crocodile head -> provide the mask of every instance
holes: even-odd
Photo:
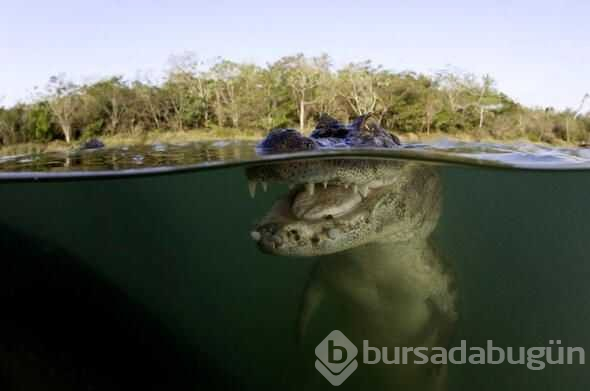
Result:
[[[438,219],[440,206],[440,190],[439,181],[434,169],[410,163],[403,164],[393,161],[360,160],[356,161],[334,160],[308,162],[313,167],[320,168],[324,165],[336,166],[341,163],[345,163],[344,169],[352,166],[359,171],[359,182],[370,177],[362,168],[371,171],[373,164],[379,165],[381,170],[389,169],[389,182],[383,184],[379,178],[373,178],[362,194],[357,185],[346,185],[342,178],[336,178],[325,185],[317,186],[302,183],[297,185],[285,195],[276,201],[269,211],[255,226],[251,235],[262,251],[276,255],[315,256],[340,252],[372,242],[387,241],[406,241],[418,237],[426,237],[434,228]],[[248,170],[249,181],[256,181],[258,168],[267,171],[267,166]]]
[[[433,169],[421,165],[381,159],[334,159],[301,160],[266,164],[248,168],[246,172],[251,193],[255,193],[256,185],[261,183],[264,188],[270,183],[288,184],[292,190],[276,201],[270,210],[256,225],[251,234],[262,251],[277,255],[314,256],[335,253],[373,242],[384,241],[407,241],[416,236],[426,236],[432,231],[438,218],[440,194],[438,177]],[[290,151],[288,146],[296,146],[297,150],[322,148],[322,138],[341,139],[338,135],[346,133],[345,142],[355,138],[352,142],[367,142],[374,134],[345,131],[336,123],[331,123],[332,128],[322,132],[328,137],[315,137],[318,127],[309,139],[293,130],[275,130],[260,144],[267,150],[275,145],[280,145],[280,152]]]

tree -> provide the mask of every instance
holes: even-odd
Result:
[[[135,111],[134,115],[141,121],[144,129],[154,129],[161,130],[163,127],[163,122],[166,116],[166,105],[161,89],[156,86],[151,80],[146,79],[142,81],[137,80],[132,83],[131,89],[134,93],[135,97]]]
[[[181,130],[187,122],[191,122],[195,125],[207,126],[209,121],[209,107],[211,96],[211,89],[209,85],[208,74],[208,70],[206,62],[198,58],[194,52],[186,52],[180,55],[172,56],[169,60],[170,67],[167,81],[168,89],[168,93],[175,112],[175,121]]]
[[[432,87],[426,88],[424,95],[424,129],[428,135],[430,134],[433,122],[436,116],[444,107],[443,101],[439,96],[436,89]]]
[[[242,71],[239,64],[231,61],[223,60],[213,66],[210,72],[213,82],[215,94],[215,111],[219,126],[225,125],[225,118],[229,116],[233,127],[238,128],[239,124],[241,109],[238,101],[239,99],[240,76]]]
[[[553,141],[557,139],[584,141],[590,132],[590,115],[581,115],[586,96],[578,109],[556,110],[520,106],[496,89],[494,81],[489,75],[479,76],[454,70],[443,70],[432,76],[411,72],[392,72],[367,61],[352,63],[334,71],[329,56],[307,57],[301,54],[284,57],[273,63],[262,66],[219,59],[203,61],[190,51],[170,58],[168,70],[160,80],[145,78],[128,82],[118,75],[83,85],[76,85],[61,75],[52,77],[43,93],[28,103],[20,103],[9,108],[0,108],[0,144],[51,140],[62,137],[70,144],[82,130],[85,137],[154,130],[168,131],[202,128],[214,123],[221,127],[267,130],[276,127],[299,127],[304,131],[308,119],[325,112],[341,120],[369,112],[386,128],[396,132],[441,132],[452,133],[474,132],[478,136],[508,137],[525,135],[534,140]]]
[[[372,66],[371,60],[366,62],[354,63],[349,64],[338,72],[338,93],[348,104],[353,113],[358,116],[367,113],[374,113],[377,109],[377,105],[379,100],[378,91],[378,74],[381,68]]]
[[[43,100],[31,104],[27,106],[23,113],[22,128],[23,138],[24,136],[27,140],[48,141],[54,136],[54,125],[52,113],[49,103]]]
[[[314,99],[316,91],[321,85],[330,79],[329,72],[330,74],[331,60],[326,54],[309,59],[302,54],[296,54],[298,55],[285,57],[282,58],[274,65],[280,68],[283,73],[284,80],[290,91],[297,105],[297,109],[299,117],[299,126],[302,131],[305,127],[306,111],[306,107],[315,103]]]
[[[570,142],[570,120],[575,120],[581,113],[586,102],[586,101],[590,99],[590,94],[586,93],[582,98],[576,110],[575,110],[569,115],[568,116],[566,112],[566,141]]]
[[[72,82],[67,80],[64,74],[51,77],[47,86],[49,106],[64,136],[67,143],[71,143],[73,136],[73,127],[77,110],[80,106],[79,86]]]
[[[106,133],[114,134],[122,130],[128,130],[131,125],[132,120],[124,117],[129,113],[132,106],[132,92],[123,80],[121,76],[117,76],[101,80],[89,86],[82,88],[83,96],[86,100],[87,104],[95,107],[86,109],[95,110],[94,115],[104,122]]]
[[[502,104],[500,99],[493,89],[495,82],[490,75],[487,74],[482,77],[481,83],[474,83],[474,88],[479,88],[479,96],[477,100],[476,104],[479,110],[479,128],[482,129],[484,122],[484,115],[487,110],[492,110],[498,108]]]
[[[491,111],[502,109],[503,101],[501,94],[498,93],[494,87],[495,82],[491,76],[486,74],[480,78],[470,73],[462,73],[445,70],[437,73],[436,82],[441,86],[441,90],[445,93],[453,111],[461,114],[464,118],[471,113],[474,107],[477,113],[477,125],[480,130],[484,125],[485,113]],[[468,123],[471,123],[470,119],[466,119]]]
[[[296,117],[297,109],[292,98],[291,90],[287,85],[285,81],[285,70],[279,62],[267,66],[267,68],[261,71],[259,83],[255,89],[262,92],[261,97],[262,112],[264,116],[263,126],[268,129],[271,129],[278,126],[285,126],[290,123],[290,118]]]
[[[405,72],[396,74],[388,72],[382,72],[380,78],[378,95],[380,96],[381,106],[379,110],[381,119],[384,125],[394,131],[399,132],[417,132],[423,130],[428,127],[427,120],[432,122],[433,118],[427,118],[426,112],[427,94],[430,88],[430,83],[428,79],[420,77],[411,72]]]
[[[16,143],[18,142],[18,134],[20,126],[20,111],[18,106],[8,109],[0,108],[0,144],[5,145]]]

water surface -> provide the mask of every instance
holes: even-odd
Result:
[[[590,168],[590,150],[582,148],[559,148],[523,143],[503,144],[491,143],[463,142],[448,140],[442,140],[428,144],[407,144],[398,149],[356,148],[347,148],[286,154],[265,155],[257,153],[255,141],[223,140],[212,142],[201,142],[181,144],[156,144],[144,146],[129,146],[91,150],[81,150],[0,157],[0,180],[39,180],[89,177],[93,178],[138,175],[151,175],[165,173],[176,173],[198,169],[252,164],[261,162],[307,158],[328,158],[332,157],[363,158],[385,158],[431,162],[442,164],[542,170],[577,170]]]
[[[313,154],[257,156],[251,143],[228,142],[104,150],[3,158],[0,189],[0,246],[2,250],[0,296],[3,314],[0,330],[0,385],[5,390],[16,384],[44,384],[56,389],[163,389],[310,389],[321,390],[334,388],[314,369],[314,348],[333,328],[347,330],[347,302],[334,299],[321,307],[302,346],[295,344],[297,310],[310,272],[317,259],[278,257],[260,253],[249,234],[254,223],[287,188],[278,184],[250,199],[243,166],[280,160],[318,158]],[[467,339],[469,346],[484,346],[489,338],[498,346],[548,346],[548,340],[561,340],[564,346],[581,346],[590,354],[589,262],[590,212],[586,195],[590,193],[590,174],[586,150],[444,142],[431,145],[413,145],[399,151],[350,150],[330,153],[349,158],[391,158],[436,165],[443,183],[443,213],[433,236],[442,254],[456,265],[459,316],[451,344]],[[507,365],[449,365],[449,390],[524,390],[587,389],[590,379],[586,365],[552,365],[540,371]],[[360,368],[339,388],[354,390],[362,388],[386,389],[370,371]]]

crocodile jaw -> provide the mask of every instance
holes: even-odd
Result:
[[[410,164],[400,165],[388,160],[390,177],[386,179],[380,179],[365,173],[362,179],[372,178],[371,183],[363,182],[363,188],[352,184],[342,185],[340,178],[332,179],[325,188],[307,184],[299,184],[285,196],[278,200],[254,228],[251,235],[262,251],[276,255],[309,256],[325,255],[343,251],[372,242],[385,241],[406,241],[417,236],[426,236],[432,231],[438,219],[440,204],[440,187],[438,178],[433,169]]]
[[[306,190],[299,191],[295,190],[275,202],[271,209],[254,228],[252,236],[262,251],[268,253],[276,255],[307,256],[315,256],[338,252],[364,244],[375,237],[375,226],[376,220],[371,219],[371,208],[378,200],[370,194],[363,200],[358,203],[353,202],[342,204],[335,203],[324,209],[316,205],[302,211],[298,210],[298,200]],[[335,191],[328,188],[326,191]]]
[[[285,184],[291,187],[305,184],[312,194],[316,185],[326,187],[333,185],[349,188],[365,197],[369,190],[384,186],[395,182],[400,174],[401,163],[392,160],[350,159],[325,159],[321,160],[290,161],[250,167],[245,171],[248,179],[250,195],[254,197],[258,183],[265,189],[269,183]]]

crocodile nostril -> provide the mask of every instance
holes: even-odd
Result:
[[[265,232],[271,235],[272,235],[276,234],[279,230],[280,228],[279,224],[275,223],[268,223],[261,227]]]
[[[301,237],[298,231],[298,230],[293,229],[288,232],[292,235],[293,235],[295,241],[300,241]]]

